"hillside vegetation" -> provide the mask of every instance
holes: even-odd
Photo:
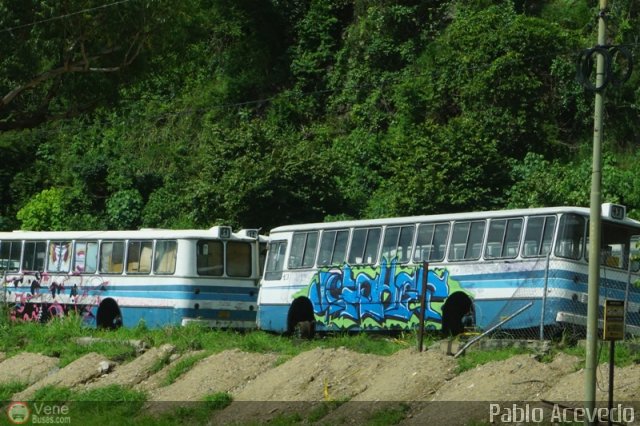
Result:
[[[283,224],[339,218],[359,218],[547,205],[587,205],[589,200],[594,95],[576,80],[576,57],[596,43],[598,2],[594,0],[495,1],[443,0],[130,0],[109,3],[101,0],[28,1],[0,2],[0,229],[122,229],[144,227],[206,227],[218,224],[267,229]],[[625,203],[631,215],[640,218],[640,118],[640,72],[634,71],[628,81],[606,87],[602,201]],[[640,29],[640,5],[632,0],[610,0],[607,14],[608,42],[637,55]],[[615,57],[610,71],[618,76],[625,70],[625,58]]]

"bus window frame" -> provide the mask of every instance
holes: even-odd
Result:
[[[153,275],[157,275],[161,276],[166,275],[174,275],[176,271],[176,267],[178,259],[178,249],[179,247],[177,239],[154,239],[153,262],[152,271]],[[160,269],[160,265],[164,265],[166,264],[172,268]],[[160,245],[164,246],[162,250],[157,249]]]
[[[389,248],[394,251],[394,257],[386,256],[387,262],[391,262],[392,259],[397,259],[397,262],[401,264],[406,264],[411,262],[412,256],[414,250],[416,234],[416,225],[413,223],[408,223],[404,224],[392,225],[385,226],[381,236],[380,253],[378,257],[381,262],[385,257],[385,249]],[[407,256],[401,259],[398,255],[401,240],[405,229],[410,229],[410,237],[409,244],[405,249],[406,255]],[[395,238],[395,245],[386,247],[385,244],[389,229],[398,229],[398,234]]]
[[[47,250],[46,273],[65,274],[70,272],[72,263],[74,241],[70,240],[47,240]],[[56,255],[58,248],[66,245],[66,255],[68,260],[64,260],[65,253],[60,253]],[[54,268],[52,266],[52,264],[58,265]],[[56,258],[52,258],[55,254]],[[63,260],[56,260],[61,259]]]
[[[312,230],[308,231],[294,231],[291,238],[291,248],[289,256],[287,260],[287,269],[309,269],[314,267],[318,254],[320,242],[320,234],[319,230]],[[300,250],[295,245],[294,241],[298,238],[304,236],[304,239]],[[315,236],[315,242],[311,247],[309,243],[311,236]],[[308,256],[309,250],[312,250],[311,257]],[[294,248],[295,250],[295,256],[294,253]]]
[[[154,241],[151,239],[132,239],[127,241],[125,263],[126,267],[125,270],[127,275],[147,275],[151,274],[152,268],[154,245]],[[151,249],[147,261],[148,268],[141,270],[144,258],[145,248],[150,247],[145,244],[149,244]],[[138,243],[137,252],[137,261],[132,258],[132,245],[134,245]],[[137,263],[137,269],[135,266]]]
[[[350,235],[350,240],[348,245],[347,262],[352,265],[373,265],[377,263],[381,248],[381,242],[383,233],[382,226],[365,226],[363,227],[354,227]],[[364,242],[362,246],[360,261],[358,261],[358,256],[354,259],[352,255],[353,245],[354,239],[358,231],[366,231]],[[375,243],[375,250],[371,259],[365,259],[368,253],[369,245],[371,239],[370,235],[372,231],[378,231],[377,241]]]
[[[524,223],[525,223],[524,216],[519,216],[517,217],[491,218],[487,227],[483,250],[484,252],[483,258],[487,260],[514,259],[517,257],[520,252],[520,245],[522,244],[523,234],[525,228]],[[499,255],[489,255],[489,244],[493,244],[494,242],[490,240],[493,223],[504,222],[504,226],[499,244]],[[508,239],[511,223],[520,222],[520,228],[518,232],[515,248],[514,254],[508,254],[510,241]]]
[[[458,221],[454,221],[451,227],[451,230],[447,255],[447,260],[450,262],[460,262],[477,261],[481,258],[485,240],[486,240],[487,225],[488,219],[465,219]],[[462,242],[454,242],[455,229],[457,225],[469,224],[464,243],[464,251],[461,259],[456,256],[452,257],[452,254],[455,254],[456,246],[462,244]],[[472,234],[474,224],[482,225],[480,241],[476,243],[472,243],[469,238]],[[474,245],[479,245],[479,249],[475,253],[476,248]],[[477,256],[468,255],[468,253],[472,254],[477,253]]]
[[[283,276],[285,266],[287,263],[287,259],[288,239],[279,239],[268,242],[267,257],[265,264],[265,271],[263,275],[263,279],[269,281],[274,281],[281,280]],[[279,267],[279,269],[270,269],[270,262],[274,255],[273,247],[277,245],[278,250],[277,250],[275,267]]]
[[[558,225],[558,217],[555,213],[548,215],[534,215],[526,216],[526,223],[524,229],[521,251],[521,258],[534,258],[546,256],[554,252],[556,229]],[[543,223],[541,229],[541,233],[535,237],[539,237],[538,245],[532,246],[528,243],[532,242],[536,242],[536,240],[527,239],[528,233],[532,219],[543,219]],[[527,254],[528,247],[533,247],[537,249],[534,252]],[[550,238],[548,242],[544,239],[549,232]],[[553,223],[549,226],[549,220],[553,219]]]
[[[246,241],[227,241],[225,245],[225,268],[226,276],[234,278],[249,278],[252,276],[253,256],[253,252],[251,243]],[[247,253],[240,253],[243,255],[248,253],[248,257],[244,259],[243,271],[247,271],[243,274],[237,273],[235,267],[231,268],[230,253],[231,253],[230,246],[246,246],[247,250]]]
[[[335,228],[322,230],[320,237],[320,241],[318,245],[317,264],[318,267],[338,266],[344,264],[347,257],[348,250],[351,231],[351,228]],[[329,257],[328,262],[325,262],[321,259],[323,244],[325,240],[325,235],[328,235],[329,233],[333,233],[333,237],[331,241],[331,249],[329,252]],[[336,259],[336,248],[338,245],[339,239],[339,235],[347,235],[341,248],[343,249],[342,258]]]
[[[206,239],[198,239],[196,243],[196,272],[198,276],[215,277],[221,277],[225,276],[225,246],[224,241],[217,239]],[[209,245],[211,243],[220,247],[219,255],[214,258],[209,252]],[[199,260],[204,259],[210,260],[211,257],[215,261],[219,260],[219,264],[217,263],[210,265],[208,261],[206,265],[201,265]],[[201,248],[203,243],[207,243],[207,253],[201,254]]]
[[[564,213],[559,218],[556,231],[556,237],[553,252],[555,257],[573,260],[584,260],[586,251],[585,246],[588,238],[587,227],[588,219],[583,215],[572,213]],[[581,241],[576,242],[573,238],[569,239],[560,237],[566,228],[563,226],[565,220],[570,217],[579,218],[582,222],[582,236]],[[574,244],[567,251],[567,242],[573,242]],[[575,246],[579,246],[576,254]],[[573,252],[570,256],[567,252]]]

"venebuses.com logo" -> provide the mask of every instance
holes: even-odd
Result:
[[[22,402],[13,402],[7,407],[6,412],[9,419],[12,423],[17,424],[24,424],[30,419],[31,411],[26,403]]]
[[[70,408],[64,404],[58,404],[47,402],[33,402],[29,404],[25,402],[12,402],[6,409],[6,413],[10,422],[14,424],[21,425],[30,422],[30,424],[71,424]]]

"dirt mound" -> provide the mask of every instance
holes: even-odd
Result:
[[[36,382],[23,391],[13,395],[12,400],[17,401],[29,400],[38,390],[47,386],[52,386],[73,388],[84,383],[101,374],[100,364],[108,361],[105,357],[96,353],[89,353],[65,366],[64,368],[60,369]]]
[[[47,376],[50,372],[55,371],[58,367],[60,361],[56,358],[50,357],[34,353],[25,352],[7,359],[0,363],[0,383],[4,384],[14,382],[24,383],[30,385]]]
[[[85,388],[92,388],[103,387],[115,384],[127,387],[132,387],[146,379],[152,374],[152,370],[166,359],[175,351],[175,346],[166,344],[158,348],[152,348],[141,355],[132,361],[115,367],[113,371],[88,384]]]
[[[256,376],[259,376],[270,369],[278,357],[273,354],[266,354],[248,353],[237,350],[227,350],[203,359],[196,364],[173,383],[151,392],[151,401],[200,401],[207,395],[223,392],[233,392],[237,389],[241,388],[252,382]]]
[[[502,361],[490,362],[462,373],[453,379],[443,384],[435,393],[430,401],[437,402],[447,401],[451,404],[434,403],[415,406],[404,424],[422,424],[426,419],[443,421],[448,424],[464,424],[471,420],[480,421],[487,421],[488,411],[485,404],[473,404],[474,401],[510,402],[527,401],[541,401],[544,392],[552,388],[561,378],[575,370],[580,359],[560,353],[551,363],[540,362],[535,355],[518,355]],[[462,410],[455,410],[456,415],[453,419],[451,410],[442,410],[448,406],[462,406],[467,408]]]
[[[614,397],[616,401],[640,401],[640,365],[637,364],[621,368],[614,368]],[[583,368],[563,377],[557,384],[542,395],[542,398],[552,401],[574,401],[582,399],[585,380],[585,372]],[[605,363],[599,365],[596,370],[596,400],[601,401],[608,401],[609,379],[609,364]],[[578,388],[580,392],[576,392]]]
[[[105,370],[106,359],[98,354],[88,354],[61,369],[57,369],[58,359],[35,354],[25,353],[0,361],[0,383],[21,382],[32,384],[14,397],[18,399],[28,399],[43,386],[52,385],[83,389],[117,384],[125,387],[146,391],[149,395],[148,411],[157,413],[219,393],[229,393],[234,401],[223,410],[214,413],[211,422],[217,424],[264,422],[279,416],[294,416],[323,424],[366,422],[378,412],[397,410],[404,425],[431,423],[464,424],[470,421],[488,421],[487,401],[504,402],[530,401],[534,403],[582,401],[584,388],[584,370],[578,370],[582,360],[559,352],[551,362],[541,362],[535,355],[518,355],[502,361],[491,362],[456,375],[457,360],[435,346],[423,352],[409,347],[390,356],[361,354],[344,348],[332,349],[318,348],[304,352],[284,362],[275,354],[248,353],[238,350],[229,350],[204,357],[204,352],[176,354],[172,345],[148,349],[134,360]],[[640,364],[616,369],[614,394],[616,401],[640,401]],[[608,366],[604,364],[598,367],[597,399],[606,401],[608,394]],[[167,385],[167,378],[180,362],[195,357],[203,357],[172,383]]]

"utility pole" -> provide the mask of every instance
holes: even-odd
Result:
[[[605,80],[605,57],[601,51],[597,54],[596,73],[596,88],[601,88],[595,92],[592,174],[590,204],[589,249],[588,301],[587,314],[587,335],[585,379],[585,408],[588,413],[593,413],[595,408],[596,372],[598,361],[598,353],[597,348],[598,334],[599,296],[600,266],[601,223],[601,189],[602,173],[601,166],[603,131],[604,84]],[[607,0],[600,0],[599,5],[600,9],[598,17],[598,46],[606,46],[606,23],[605,19]],[[584,424],[589,424],[587,419]]]

